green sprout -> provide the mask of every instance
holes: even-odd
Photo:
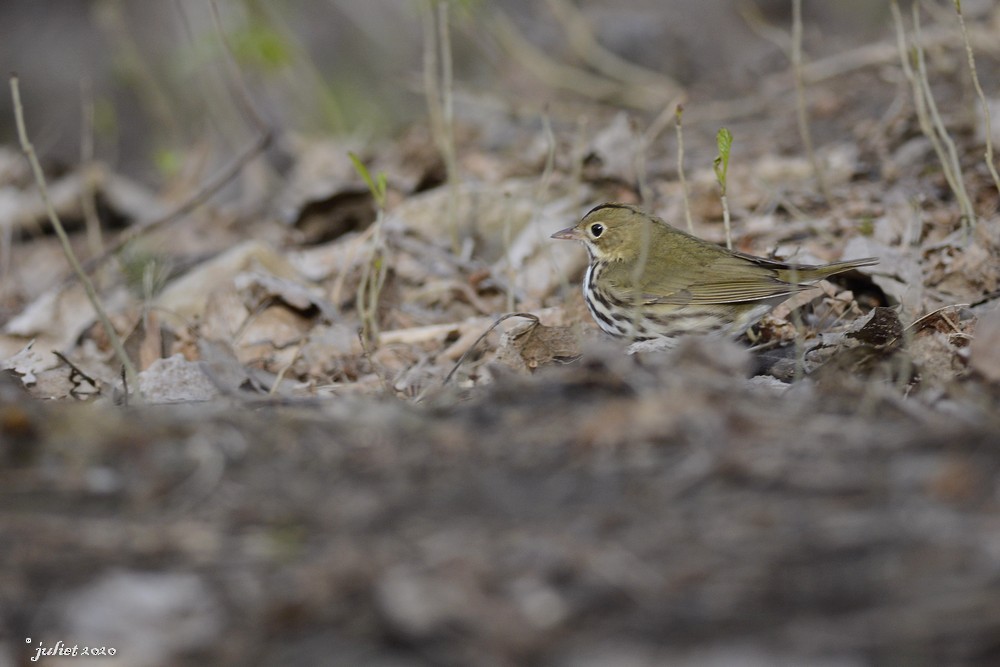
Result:
[[[385,205],[387,186],[387,179],[384,172],[379,172],[374,179],[368,169],[355,153],[349,151],[348,155],[356,171],[364,181],[372,194],[378,209],[383,209]]]
[[[387,274],[388,266],[384,258],[386,248],[382,233],[387,190],[387,179],[384,173],[380,172],[373,178],[369,170],[355,153],[349,151],[348,155],[355,169],[364,181],[371,192],[376,204],[376,219],[374,223],[371,245],[371,253],[363,268],[361,279],[358,286],[356,301],[361,323],[360,333],[363,344],[378,342],[378,305]]]

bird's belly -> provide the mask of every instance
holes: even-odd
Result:
[[[771,308],[771,304],[762,303],[750,304],[735,307],[731,304],[686,305],[664,304],[625,304],[614,301],[600,290],[590,290],[588,295],[585,291],[585,301],[592,318],[602,330],[611,335],[641,341],[676,337],[689,334],[699,335],[716,333],[734,336],[740,335]]]

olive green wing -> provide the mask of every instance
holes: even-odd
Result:
[[[767,260],[760,262],[750,256],[730,253],[723,248],[702,243],[689,243],[685,237],[670,238],[670,246],[665,253],[650,253],[651,256],[666,257],[668,261],[660,261],[654,266],[648,264],[636,279],[624,266],[608,274],[606,280],[614,295],[623,302],[655,303],[682,305],[702,305],[764,301],[790,295],[808,288],[808,286],[786,282],[778,278],[778,268],[785,265]],[[681,263],[669,259],[682,257]]]
[[[692,276],[690,271],[684,276],[677,271],[668,271],[643,284],[642,291],[651,302],[659,303],[699,305],[764,301],[790,295],[808,289],[808,285],[790,283],[780,279],[774,269],[736,256],[720,255],[701,265],[703,269]]]

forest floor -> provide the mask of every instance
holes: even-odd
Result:
[[[685,191],[679,183],[673,113],[650,130],[605,104],[553,106],[544,120],[458,100],[454,131],[458,178],[452,181],[426,126],[357,151],[374,181],[385,174],[385,200],[374,197],[340,141],[282,144],[294,167],[246,202],[201,206],[143,233],[91,272],[138,377],[127,384],[111,343],[65,260],[18,146],[0,149],[2,200],[20,231],[4,255],[0,322],[0,666],[17,665],[55,643],[117,650],[107,665],[242,664],[485,665],[998,665],[1000,655],[1000,196],[983,159],[985,132],[963,55],[932,59],[933,87],[955,146],[966,210],[915,114],[912,89],[888,41],[866,61],[810,84],[807,94],[823,189],[801,147],[792,74],[773,79],[753,97],[686,106],[686,190],[697,235],[723,241],[722,209],[712,164],[719,116],[736,138],[727,181],[734,239],[742,251],[808,263],[878,255],[881,264],[840,276],[778,309],[757,327],[755,344],[692,337],[670,352],[633,354],[595,331],[579,293],[585,251],[548,237],[605,200],[638,203],[683,228]],[[93,257],[97,216],[110,239],[165,215],[188,195],[152,193],[121,175],[94,165],[50,177],[49,192],[81,257]]]

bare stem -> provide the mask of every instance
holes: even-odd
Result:
[[[382,231],[384,216],[384,211],[379,208],[376,220],[373,224],[372,248],[370,257],[363,267],[361,279],[358,286],[356,298],[357,307],[362,326],[361,334],[365,341],[378,343],[379,327],[379,302],[387,274],[387,261]]]
[[[723,218],[727,249],[732,250],[732,236],[731,229],[730,212],[728,204],[728,199],[726,194],[721,194],[721,202],[723,210]]]
[[[511,318],[518,317],[528,319],[532,321],[534,326],[540,325],[540,321],[537,315],[525,312],[513,312],[502,315],[493,322],[461,356],[441,383],[446,386],[459,368],[486,337],[503,322]]]
[[[965,192],[957,162],[950,159],[944,144],[945,139],[950,140],[939,116],[933,118],[928,106],[934,100],[930,94],[919,31],[919,15],[917,5],[914,4],[915,37],[913,61],[918,67],[915,72],[911,59],[902,17],[897,0],[892,0],[890,5],[897,34],[897,46],[904,74],[911,85],[916,115],[922,132],[931,142],[940,163],[944,176],[961,207],[964,220],[971,222],[971,205]]]
[[[681,185],[685,217],[688,232],[694,234],[692,217],[689,198],[689,192],[684,170],[684,148],[682,124],[683,105],[677,104],[675,112],[675,124],[677,140],[677,165],[679,181]]]
[[[424,49],[423,54],[423,77],[432,133],[445,164],[448,185],[447,212],[446,223],[451,235],[452,249],[457,256],[460,252],[461,244],[457,220],[458,196],[458,173],[453,124],[453,81],[452,56],[447,2],[442,0],[429,0],[423,15]]]
[[[647,207],[651,205],[651,196],[649,188],[646,153],[649,144],[644,139],[643,134],[639,132],[635,120],[630,118],[630,127],[633,140],[634,153],[633,156],[633,167],[635,172],[638,191],[642,205]]]
[[[978,77],[973,50],[961,8],[960,0],[955,0],[954,3],[965,47],[969,69],[971,73],[973,84],[981,105],[984,121],[986,150],[985,155],[985,161],[992,177],[996,188],[1000,193],[1000,177],[996,169],[993,156],[992,127],[990,110]]]
[[[136,371],[127,354],[120,338],[111,323],[100,301],[92,282],[83,270],[71,246],[70,241],[50,199],[44,174],[26,130],[17,75],[11,77],[10,83],[19,138],[22,149],[30,163],[50,221],[58,236],[64,253],[71,267],[82,283],[87,296],[123,368],[127,384],[137,389],[139,385]]]
[[[81,206],[86,227],[89,248],[91,256],[97,256],[101,254],[103,246],[102,231],[96,203],[96,194],[95,173],[93,168],[94,156],[94,124],[95,108],[92,87],[86,79],[81,86],[82,108],[81,149],[81,163],[83,167],[83,186],[81,194]]]
[[[802,57],[802,31],[801,0],[793,0],[793,12],[791,58],[794,75],[797,106],[797,117],[799,133],[819,189],[822,196],[828,204],[831,200],[822,166],[816,155],[813,144],[809,124],[805,92]]]
[[[919,2],[912,5],[914,28],[914,39],[920,86],[926,100],[934,126],[947,150],[947,160],[951,167],[956,187],[955,193],[964,215],[963,227],[975,224],[975,213],[965,187],[959,158],[956,146],[949,133],[941,117],[935,100],[932,93],[926,66],[921,29]]]

